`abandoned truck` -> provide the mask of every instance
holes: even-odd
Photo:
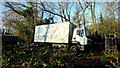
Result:
[[[64,22],[62,23],[56,23],[52,24],[40,25],[35,27],[34,42],[44,43],[48,44],[52,44],[52,46],[65,47],[67,47],[72,51],[84,50],[86,46],[90,46],[94,44],[93,43],[92,39],[89,38],[89,33],[88,29],[84,26],[80,27],[82,28],[78,27],[77,27],[73,29],[73,27],[71,23],[69,22]]]

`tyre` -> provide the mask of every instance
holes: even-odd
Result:
[[[70,51],[74,53],[78,53],[79,52],[79,48],[76,46],[74,45],[70,47]]]

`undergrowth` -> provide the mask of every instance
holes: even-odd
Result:
[[[110,65],[113,66],[113,63],[112,65],[111,61],[115,63],[114,64],[118,67],[120,66],[118,62],[117,64],[115,57],[114,59],[114,56],[112,56],[104,55],[101,51],[101,53],[94,52],[90,52],[88,53],[82,52],[78,54],[79,53],[75,54],[77,53],[71,53],[70,51],[57,48],[55,48],[48,46],[40,46],[32,44],[28,45],[18,44],[20,45],[7,45],[3,46],[3,50],[2,59],[3,59],[2,64],[3,68],[17,68],[15,67],[20,68],[34,68],[38,67],[45,68],[47,67],[48,68],[60,67],[69,68],[82,67],[80,68],[87,67],[87,68],[92,67],[97,68],[99,66],[101,68],[106,67],[106,65]]]

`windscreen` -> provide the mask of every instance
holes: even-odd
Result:
[[[84,33],[83,29],[81,30],[77,30],[77,35],[80,35],[78,36],[83,37]]]

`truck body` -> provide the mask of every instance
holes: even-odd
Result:
[[[72,31],[70,31],[72,26],[71,26],[69,22],[65,22],[67,23],[62,23],[50,24],[37,26],[35,27],[35,31],[34,42],[44,42],[48,43],[46,42],[53,43],[68,43],[69,41],[69,37],[71,36],[70,32]]]
[[[84,26],[80,28],[81,27],[77,27],[73,29],[71,28],[73,27],[71,23],[69,22],[64,22],[62,23],[57,23],[44,25],[40,25],[35,27],[34,42],[38,42],[45,43],[43,42],[48,43],[55,43],[53,44],[57,43],[62,44],[63,43],[70,44],[74,45],[73,44],[81,45],[80,46],[79,48],[83,46],[89,45],[93,43],[90,43],[93,41],[87,37],[89,34],[88,29]]]

